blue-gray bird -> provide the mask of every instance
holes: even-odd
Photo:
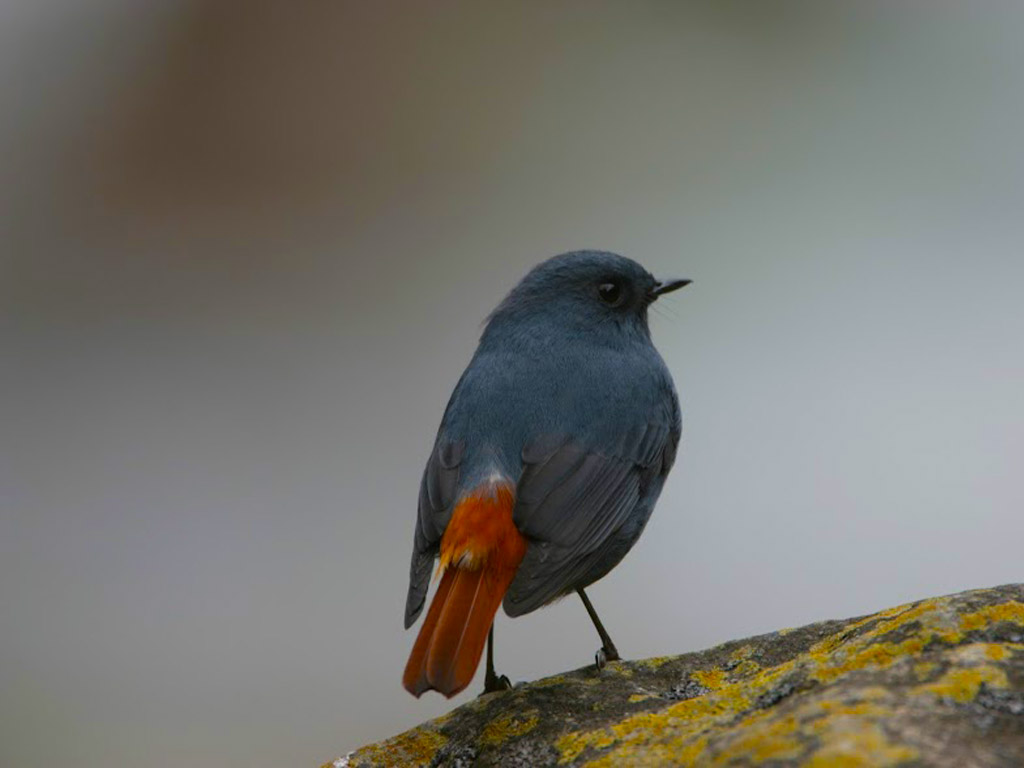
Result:
[[[646,310],[659,296],[687,285],[690,280],[659,281],[633,260],[609,252],[579,251],[556,256],[534,267],[490,315],[473,359],[461,377],[448,403],[421,482],[405,618],[407,629],[421,613],[436,558],[443,574],[404,671],[403,684],[415,697],[432,688],[451,698],[470,683],[487,642],[488,658],[485,691],[508,687],[508,679],[493,672],[493,618],[501,602],[508,616],[521,616],[575,590],[580,596],[602,640],[597,663],[620,658],[583,589],[615,567],[642,534],[674,460],[681,429],[680,408],[671,375],[650,339]]]

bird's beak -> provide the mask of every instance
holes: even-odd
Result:
[[[650,292],[651,299],[655,299],[664,294],[680,289],[690,284],[693,280],[685,279],[671,279],[663,281],[658,281]]]

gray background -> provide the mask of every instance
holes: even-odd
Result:
[[[1021,579],[1024,282],[1024,5],[1013,2],[803,2],[421,4],[20,0],[0,5],[0,425],[0,762],[5,766],[309,766],[438,714],[476,694],[413,701],[398,683],[414,635],[400,628],[419,474],[449,392],[471,354],[485,314],[532,264],[559,251],[590,246],[623,251],[659,274],[693,277],[695,284],[659,304],[652,332],[681,389],[685,433],[678,464],[643,540],[591,596],[627,657],[682,652],[811,620],[855,615],[925,596]],[[577,600],[497,625],[499,668],[518,681],[588,664],[599,642]]]

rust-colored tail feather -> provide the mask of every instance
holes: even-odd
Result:
[[[478,665],[496,612],[525,553],[526,541],[512,523],[513,496],[509,489],[499,487],[482,494],[469,497],[456,507],[441,543],[441,564],[444,574],[412,650],[403,675],[403,686],[416,697],[433,688],[450,698],[465,688],[471,681]]]
[[[417,698],[425,692],[433,687],[428,679],[426,663],[434,632],[454,579],[454,572],[446,572],[434,597],[423,625],[420,630],[406,666],[403,676],[403,686]]]
[[[493,619],[512,578],[502,583],[484,568],[469,570],[457,567],[446,570],[429,612],[412,651],[403,676],[403,686],[417,697],[427,690],[434,689],[450,698],[469,685],[478,666]]]

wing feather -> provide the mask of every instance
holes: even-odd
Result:
[[[445,528],[452,513],[465,443],[443,440],[439,438],[435,444],[427,463],[421,482],[413,547],[410,569],[410,581],[405,612],[405,628],[410,627],[423,608],[435,557]]]
[[[517,491],[517,504],[514,514],[515,524],[532,541],[505,598],[505,611],[513,616],[524,614],[580,586],[580,580],[599,569],[602,559],[613,555],[615,533],[631,522],[638,510],[650,510],[644,499],[653,477],[666,474],[675,450],[673,430],[663,424],[647,423],[627,431],[613,452],[589,450],[576,442],[558,442],[542,436],[543,450],[530,443],[523,452],[524,468]]]

